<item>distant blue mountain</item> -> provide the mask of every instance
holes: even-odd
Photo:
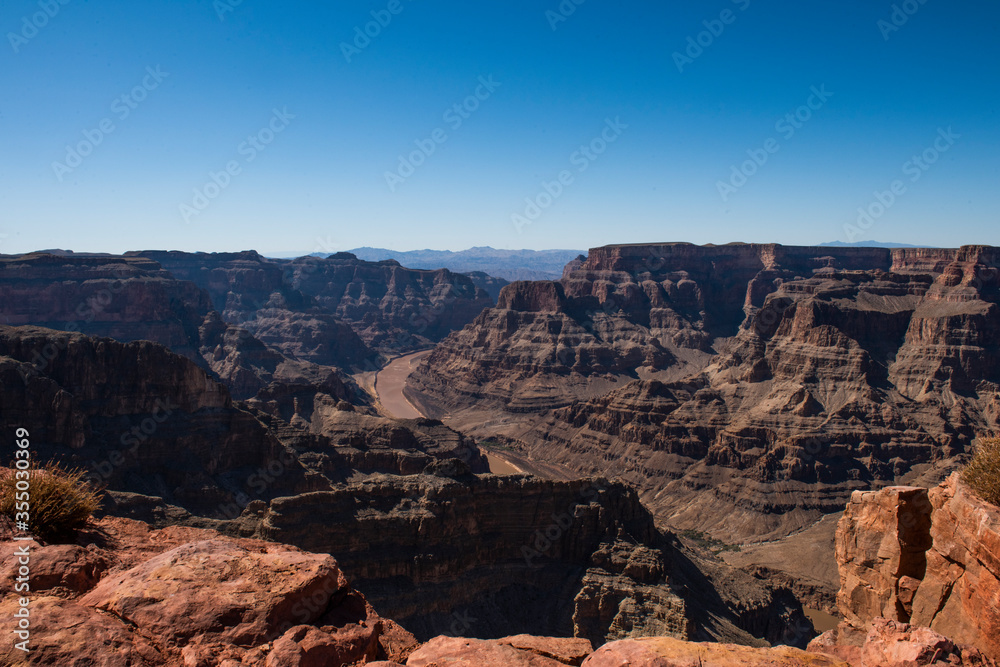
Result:
[[[521,280],[544,280],[560,278],[565,265],[577,256],[587,254],[587,250],[508,250],[489,247],[476,247],[456,252],[436,250],[395,251],[381,248],[362,247],[347,251],[366,261],[396,260],[403,266],[416,269],[432,269],[445,268],[460,273],[480,272],[510,281]]]
[[[840,241],[836,241],[818,244],[823,247],[867,247],[890,248],[908,248],[929,247],[931,246],[920,246],[908,244],[887,242],[867,241],[853,242],[849,243]]]

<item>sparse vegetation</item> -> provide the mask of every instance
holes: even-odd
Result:
[[[983,499],[995,505],[1000,505],[1000,438],[994,437],[981,440],[976,447],[972,459],[962,474],[963,481],[978,495]]]
[[[510,446],[492,438],[487,438],[478,442],[478,446],[482,448],[487,449],[506,451],[514,451],[513,447]]]
[[[27,496],[14,469],[0,472],[0,513],[16,522],[18,511],[26,511],[29,517],[28,526],[32,535],[47,541],[55,540],[71,536],[85,525],[101,504],[101,491],[92,488],[85,478],[86,472],[80,469],[65,469],[56,463],[43,466],[31,465]]]
[[[740,545],[732,545],[706,535],[702,531],[686,530],[680,534],[685,538],[693,542],[697,547],[708,550],[716,554],[727,551],[740,552],[741,550]]]

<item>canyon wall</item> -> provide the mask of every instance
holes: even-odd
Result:
[[[702,530],[726,542],[778,539],[841,510],[854,490],[904,483],[937,484],[965,455],[972,440],[1000,426],[1000,317],[997,249],[978,246],[950,249],[817,248],[738,244],[719,246],[664,244],[594,248],[586,259],[569,264],[558,282],[515,283],[503,289],[497,305],[439,344],[410,378],[406,395],[427,412],[477,436],[502,441],[526,459],[559,465],[570,474],[612,474],[634,485],[659,518],[676,528]]]
[[[526,476],[475,476],[460,464],[444,464],[419,476],[375,476],[328,491],[276,499],[240,525],[244,534],[288,543],[313,551],[333,553],[360,591],[379,609],[425,640],[442,633],[489,638],[520,633],[586,637],[596,644],[625,637],[665,635],[703,640],[720,639],[755,645],[777,642],[805,644],[813,632],[791,593],[714,561],[705,561],[686,552],[674,537],[659,532],[634,491],[623,485],[598,479],[557,482]]]
[[[269,348],[244,329],[226,322],[214,308],[207,293],[191,282],[177,279],[147,257],[34,253],[19,256],[0,256],[0,320],[7,326],[31,325],[110,338],[125,342],[144,340],[156,342],[195,362],[228,387],[236,398],[249,398],[274,383],[285,385],[287,393],[313,394],[320,390],[345,398],[357,398],[336,373],[307,362],[293,360]],[[48,351],[40,348],[27,361],[41,368],[49,362]]]
[[[553,482],[525,476],[476,475],[488,469],[485,457],[468,438],[431,419],[393,420],[377,417],[329,395],[317,395],[311,410],[324,416],[307,420],[303,406],[287,420],[260,398],[234,403],[227,389],[191,361],[149,341],[121,341],[30,327],[0,327],[1,426],[6,432],[22,426],[30,431],[34,458],[87,469],[90,479],[107,489],[102,515],[140,519],[162,527],[178,524],[214,528],[240,536],[256,536],[334,555],[368,598],[426,638],[448,631],[460,619],[477,619],[470,633],[493,636],[547,627],[549,634],[579,634],[596,641],[642,635],[717,638],[751,644],[808,640],[812,630],[791,593],[716,562],[688,554],[674,537],[660,532],[632,489],[600,480]],[[39,368],[29,363],[35,349],[49,350],[47,363]]]
[[[228,389],[191,361],[149,341],[123,342],[34,327],[0,327],[0,376],[3,380],[0,425],[5,429],[25,428],[31,431],[35,457],[87,469],[92,480],[110,490],[157,497],[201,517],[235,519],[251,501],[326,489],[355,475],[378,473],[414,474],[440,459],[462,457],[475,471],[487,471],[487,461],[470,440],[435,421],[424,420],[392,420],[365,413],[331,393],[315,392],[309,405],[296,402],[283,420],[283,402],[258,399],[244,403],[234,402]],[[42,350],[46,363],[37,367],[31,360]]]
[[[348,253],[337,253],[325,258],[309,257],[287,260],[265,258],[253,251],[237,253],[195,253],[147,251],[127,254],[152,259],[177,278],[193,282],[209,294],[213,304],[226,321],[237,324],[291,358],[351,368],[373,363],[373,350],[391,356],[423,347],[462,327],[494,302],[487,292],[477,287],[471,277],[445,270],[409,270],[393,260],[367,263]]]

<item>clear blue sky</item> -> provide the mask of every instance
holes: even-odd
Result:
[[[0,9],[0,253],[59,247],[98,252],[151,248],[221,251],[254,248],[264,252],[334,250],[369,245],[399,249],[460,249],[479,244],[505,248],[585,248],[619,241],[773,241],[801,245],[850,238],[844,224],[857,223],[859,206],[880,214],[876,192],[891,191],[894,180],[901,194],[854,239],[950,246],[968,243],[1000,244],[1000,6],[995,1],[912,0],[893,25],[893,1],[810,1],[716,0],[711,2],[584,1],[567,18],[558,13],[559,1],[431,2],[431,0],[266,3],[264,0],[10,0]],[[435,147],[410,174],[398,157],[418,150],[416,142]],[[374,12],[387,22],[344,55]],[[754,155],[767,157],[744,184],[733,172]],[[544,210],[533,211],[526,202],[550,203],[543,181],[562,190]],[[812,101],[796,128],[782,118]],[[473,111],[448,111],[477,93]],[[576,152],[614,138],[601,154]],[[926,151],[936,161],[916,167],[910,160]],[[89,153],[78,162],[67,154],[67,145]],[[823,101],[810,92],[813,87],[833,94]]]

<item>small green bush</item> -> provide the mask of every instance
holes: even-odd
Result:
[[[995,505],[1000,505],[1000,438],[993,437],[981,440],[975,449],[972,459],[962,474],[963,481],[984,500]]]
[[[29,519],[28,523],[30,534],[47,542],[72,536],[75,532],[84,527],[100,505],[102,496],[99,490],[92,488],[85,478],[86,471],[79,469],[64,469],[58,464],[49,464],[42,466],[32,465],[29,470],[28,509]],[[17,512],[18,479],[15,470],[7,470],[0,473],[0,513],[15,521]]]

